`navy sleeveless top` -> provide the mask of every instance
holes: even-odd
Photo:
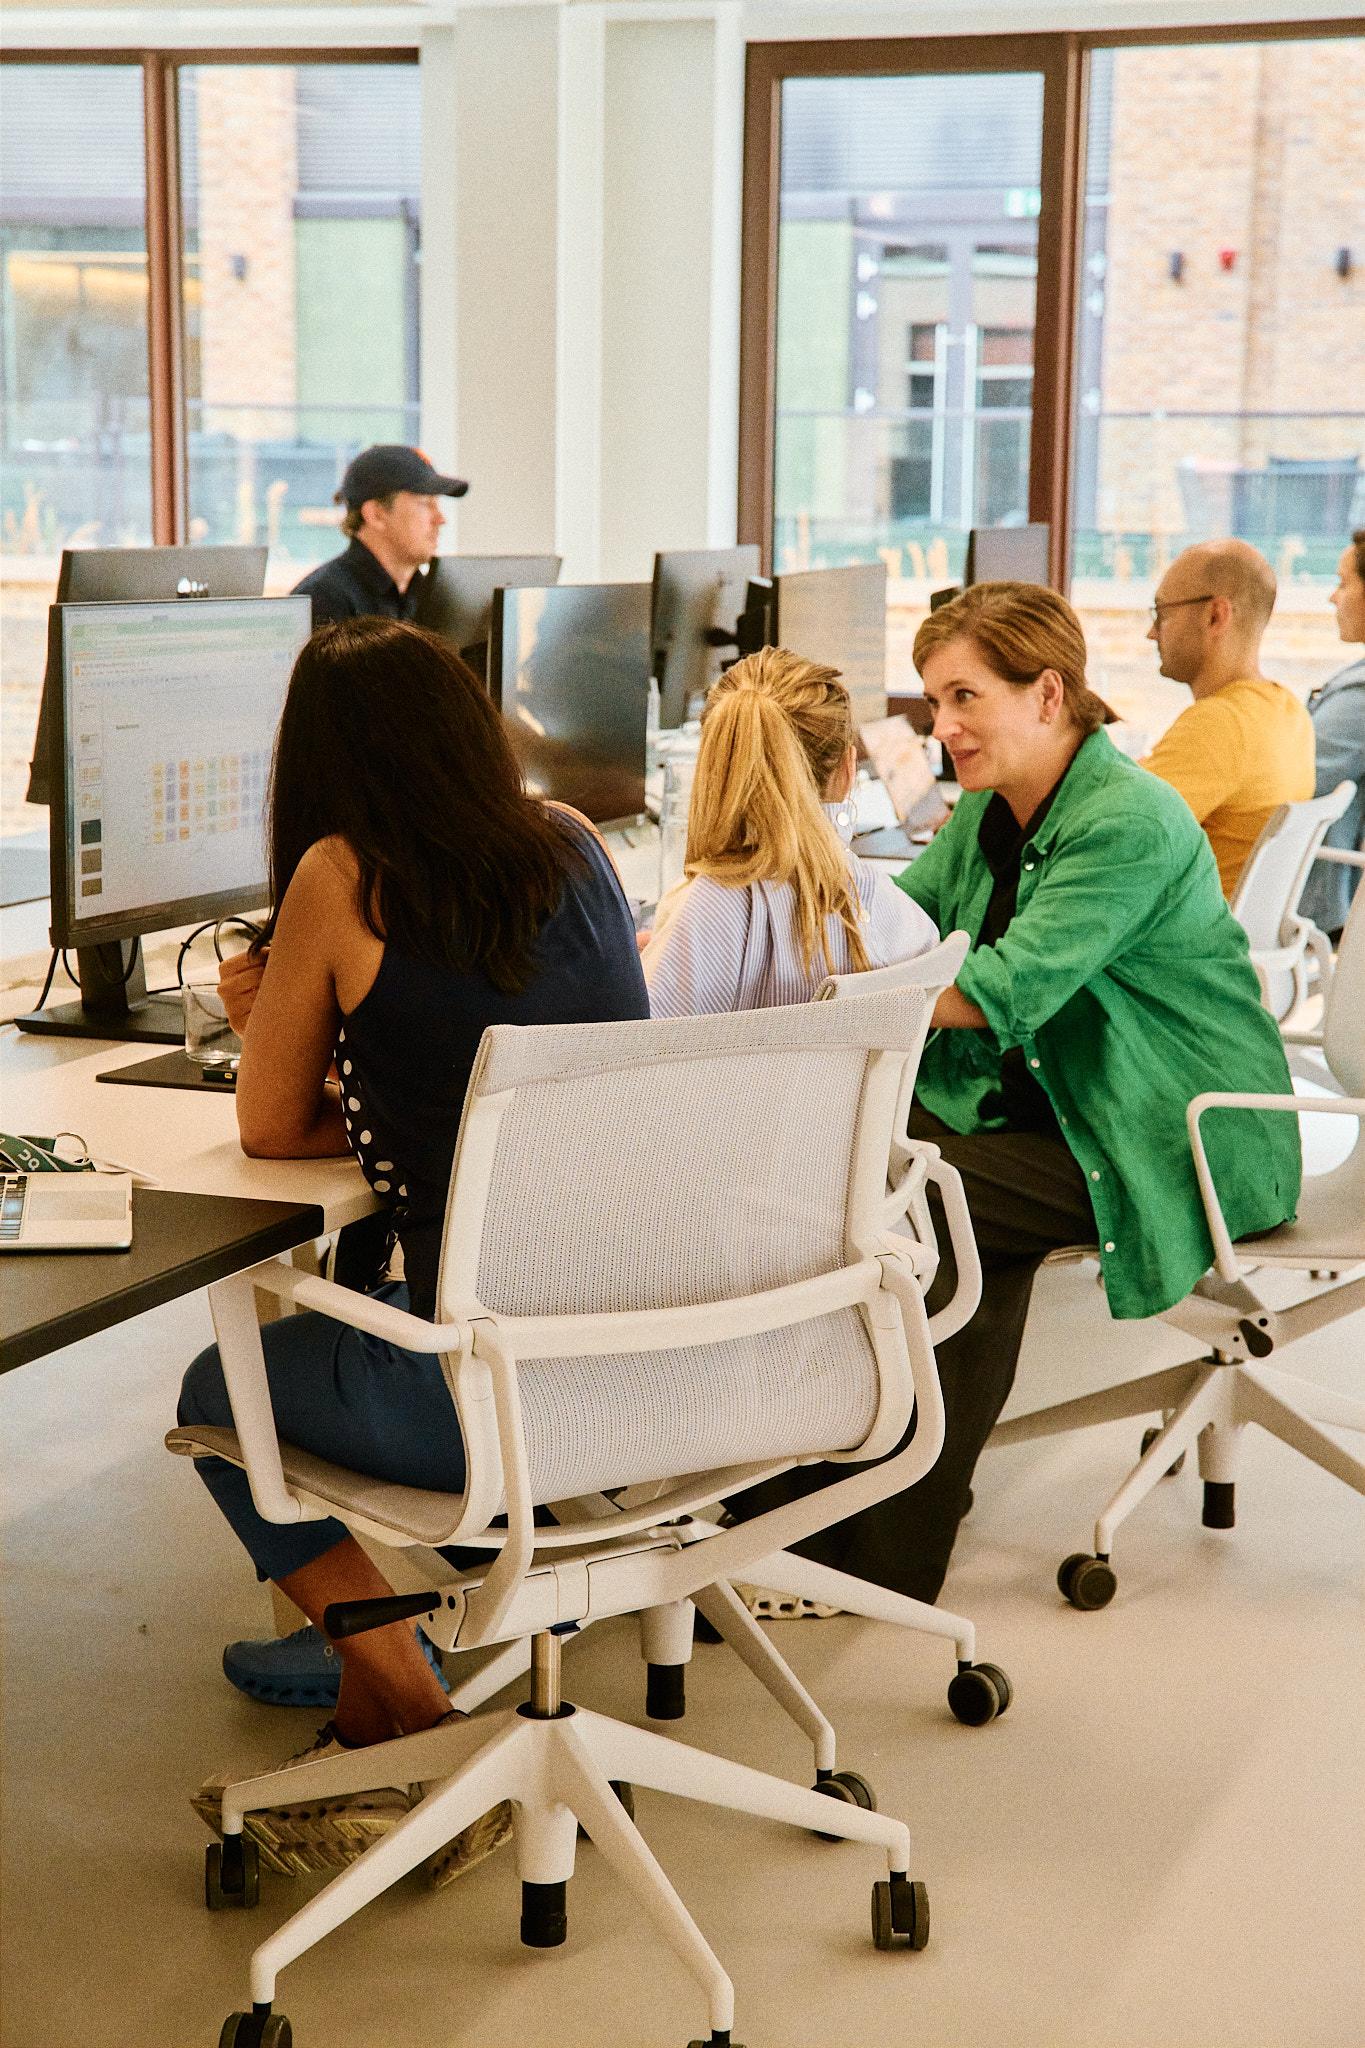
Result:
[[[413,1312],[433,1319],[446,1198],[466,1088],[483,1030],[490,1025],[600,1022],[647,1018],[649,1007],[631,913],[612,864],[597,839],[572,820],[567,822],[585,858],[566,872],[559,905],[543,924],[533,947],[531,972],[521,993],[505,995],[482,972],[433,965],[386,945],[378,973],[368,993],[344,1021],[335,1053],[348,1139],[370,1185],[388,1206],[402,1251]]]

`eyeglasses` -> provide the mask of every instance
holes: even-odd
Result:
[[[1210,593],[1181,600],[1170,600],[1162,602],[1155,602],[1149,607],[1152,623],[1159,625],[1164,612],[1183,607],[1212,601],[1213,594]]]

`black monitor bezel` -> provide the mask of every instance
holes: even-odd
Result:
[[[652,584],[630,580],[617,583],[580,583],[501,587],[495,591],[491,616],[487,672],[489,694],[502,719],[507,722],[508,715],[504,702],[505,679],[503,657],[505,634],[505,598],[518,596],[521,590],[629,590],[650,593],[646,632],[652,632]],[[606,831],[636,823],[648,815],[642,801],[641,809],[615,817],[590,820],[597,831]],[[568,803],[568,798],[554,798],[555,802]],[[641,786],[642,800],[645,794],[643,776]],[[649,671],[646,667],[645,676],[647,691]]]
[[[676,587],[685,605],[713,581],[728,580],[744,588],[747,596],[737,604],[734,619],[727,623],[736,624],[746,608],[748,587],[761,569],[761,551],[756,544],[745,543],[723,548],[655,551],[651,588],[651,653],[653,672],[660,689],[660,726],[671,730],[681,725],[686,715],[687,688],[672,687],[667,673],[669,656],[677,638],[676,627],[665,642],[660,627],[661,602],[667,576],[677,576]],[[699,577],[689,583],[686,574],[688,564],[700,571],[706,564],[707,579],[705,587]],[[719,625],[726,622],[715,619],[713,611],[707,625]]]
[[[57,773],[51,810],[61,812],[50,833],[50,943],[56,948],[83,948],[140,938],[147,933],[172,929],[261,908],[269,897],[268,864],[262,847],[263,871],[260,883],[201,896],[187,897],[87,921],[70,915],[72,867],[69,842],[70,817],[67,778],[67,691],[62,638],[68,613],[108,610],[111,606],[81,602],[51,606],[49,613],[49,656],[57,682],[53,759]],[[194,599],[193,614],[198,615],[199,607],[243,603],[296,606],[306,625],[300,647],[311,633],[311,600],[306,596]],[[163,610],[175,608],[177,600],[144,600],[148,606]]]
[[[263,596],[269,549],[263,544],[197,544],[83,549],[63,548],[54,603],[141,602],[196,601],[200,595],[219,598]],[[111,570],[146,562],[165,571],[178,570],[177,581],[189,581],[191,569],[231,574],[230,580],[240,580],[246,571],[257,587],[184,593],[172,587],[163,592],[72,597],[71,584],[90,565]],[[50,807],[55,760],[54,719],[50,698],[62,694],[51,667],[51,637],[49,632],[48,661],[44,671],[25,801]]]
[[[510,572],[491,585],[489,636],[492,632],[492,606],[502,588],[539,588],[558,587],[563,557],[546,552],[516,555],[494,554],[481,556],[457,554],[439,555],[433,558],[418,588],[414,623],[455,645],[455,638],[423,614],[435,603],[441,581],[452,575],[457,579],[461,568],[485,572],[501,569]],[[544,582],[525,580],[529,570],[533,576],[538,568],[545,569],[551,566],[553,571]],[[478,645],[476,640],[458,646],[463,655],[466,646]]]

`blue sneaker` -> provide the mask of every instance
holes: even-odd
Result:
[[[336,1650],[313,1625],[305,1625],[286,1637],[236,1641],[225,1648],[222,1661],[224,1674],[234,1687],[256,1700],[282,1706],[331,1708],[337,1704],[342,1662]],[[451,1690],[436,1651],[421,1629],[417,1636],[428,1662],[447,1692]]]

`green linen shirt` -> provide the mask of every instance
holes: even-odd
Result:
[[[1088,1181],[1110,1310],[1118,1319],[1152,1316],[1185,1296],[1214,1260],[1184,1120],[1189,1100],[1208,1090],[1290,1093],[1293,1087],[1276,1025],[1262,1006],[1245,934],[1227,909],[1208,839],[1175,789],[1123,757],[1101,730],[1082,742],[1040,827],[1023,848],[1016,914],[996,945],[976,945],[994,881],[977,841],[990,791],[963,794],[950,821],[897,883],[948,932],[963,928],[974,940],[956,985],[987,1017],[990,1029],[940,1029],[928,1039],[916,1091],[921,1104],[961,1135],[1004,1127],[1001,1118],[982,1115],[982,1097],[999,1086],[1001,1053],[1019,1046],[1053,1105],[1063,1136]],[[1297,1120],[1270,1112],[1213,1111],[1203,1125],[1211,1167],[1232,1238],[1272,1228],[1293,1216],[1302,1175]]]

